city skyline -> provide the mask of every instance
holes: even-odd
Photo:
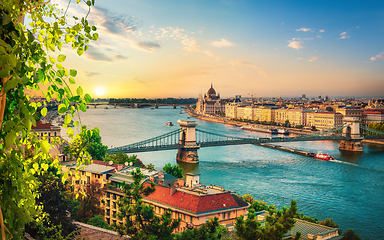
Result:
[[[195,97],[206,92],[212,83],[217,92],[224,98],[240,95],[244,97],[291,97],[305,95],[310,96],[320,96],[382,97],[384,86],[384,48],[382,44],[384,25],[384,3],[377,1],[362,2],[354,1],[297,1],[293,2],[279,1],[270,2],[240,1],[193,1],[189,2],[167,1],[128,1],[115,0],[106,2],[97,0],[88,18],[90,22],[98,28],[99,40],[90,44],[89,49],[80,58],[69,48],[63,48],[63,53],[68,56],[64,63],[67,68],[74,68],[78,70],[77,83],[93,97],[124,98],[138,98]],[[69,17],[86,15],[85,10],[73,3],[68,12]],[[62,8],[66,8],[67,1],[55,0]]]

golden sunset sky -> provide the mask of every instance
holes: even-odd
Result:
[[[191,1],[161,0],[97,0],[88,18],[90,22],[98,28],[99,40],[91,44],[89,50],[80,57],[70,48],[64,48],[63,52],[67,55],[65,67],[78,69],[77,83],[94,98],[96,89],[101,97],[124,98],[137,98],[196,97],[207,92],[211,84],[222,97],[232,97],[236,95],[260,97],[296,97],[306,94],[310,97],[319,95],[360,97],[364,96],[373,97],[384,96],[384,1],[287,1],[197,0]],[[85,16],[85,10],[75,4],[71,4],[68,15]],[[61,7],[66,7],[67,1],[57,0]]]

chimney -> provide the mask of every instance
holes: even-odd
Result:
[[[184,187],[185,185],[185,180],[181,178],[177,179],[177,180],[179,187]]]
[[[124,165],[120,164],[118,164],[117,169],[117,171],[121,171],[119,170],[123,169]]]
[[[173,184],[170,188],[170,196],[171,196],[176,192],[176,188]]]

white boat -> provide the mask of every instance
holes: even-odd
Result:
[[[165,123],[166,126],[173,126],[174,124],[173,123],[168,121],[168,122]]]
[[[282,129],[284,128],[280,128],[276,131],[278,131],[278,134],[289,135],[289,130],[285,129],[286,128]]]

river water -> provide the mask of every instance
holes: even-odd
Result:
[[[273,204],[279,209],[284,206],[289,206],[291,199],[297,200],[299,211],[309,216],[316,217],[320,220],[331,218],[340,225],[341,230],[354,229],[362,238],[377,239],[382,239],[384,214],[384,146],[363,144],[364,153],[347,153],[338,151],[338,141],[315,141],[311,142],[300,142],[280,143],[278,144],[312,152],[322,151],[331,155],[337,160],[333,161],[325,161],[253,145],[244,145],[200,148],[198,152],[200,161],[199,165],[181,164],[183,171],[200,173],[200,181],[206,185],[214,184],[236,192],[241,195],[250,194],[256,199],[264,201],[268,204]],[[86,113],[81,113],[81,122],[90,128],[99,127],[103,144],[109,147],[116,147],[126,145],[158,136],[178,128],[177,119],[186,119],[187,114],[179,114],[180,108],[162,107],[152,110],[148,108],[113,108],[105,109],[100,106],[96,108],[89,108]],[[266,134],[243,131],[233,126],[207,122],[191,118],[188,120],[195,120],[199,129],[227,135],[238,136],[266,137]],[[169,150],[155,152],[137,153],[138,157],[146,164],[151,163],[159,170],[167,163],[176,164],[176,156],[177,150]],[[168,127],[164,124],[168,121],[174,122],[176,126]]]

